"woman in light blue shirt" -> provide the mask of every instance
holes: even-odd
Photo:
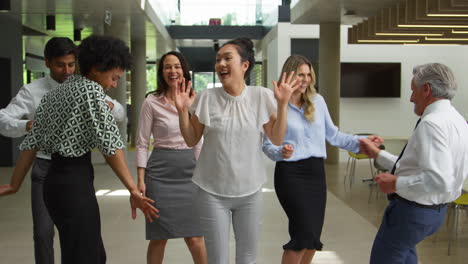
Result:
[[[291,240],[283,246],[284,251],[281,263],[310,263],[316,251],[322,249],[320,238],[323,224],[326,200],[326,185],[323,161],[326,157],[326,141],[335,146],[354,152],[359,152],[359,145],[358,136],[342,133],[333,123],[326,104],[322,96],[318,94],[314,87],[316,79],[312,65],[307,58],[297,55],[293,55],[288,58],[283,66],[282,72],[290,73],[294,71],[301,86],[292,95],[288,105],[287,132],[282,146],[273,145],[266,136],[264,140],[263,151],[271,159],[276,162],[274,183],[277,196],[289,220],[289,231]],[[381,141],[381,137],[371,136],[371,140],[377,142]]]

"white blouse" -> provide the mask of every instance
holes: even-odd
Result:
[[[257,192],[266,181],[266,172],[263,165],[262,148],[263,125],[269,122],[271,116],[276,113],[277,105],[272,91],[263,87],[246,86],[240,96],[231,96],[222,88],[209,89],[202,92],[197,96],[190,110],[191,113],[196,115],[201,123],[205,126],[204,131],[204,143],[193,176],[193,182],[206,191],[213,194],[226,197],[243,197]]]

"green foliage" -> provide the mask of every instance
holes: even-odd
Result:
[[[196,93],[206,89],[208,84],[213,82],[211,73],[195,73],[194,80],[194,88]]]
[[[154,64],[147,64],[146,69],[147,86],[146,92],[148,92],[155,91],[157,88],[157,66]]]

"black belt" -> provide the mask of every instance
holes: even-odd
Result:
[[[412,201],[406,199],[400,196],[396,193],[393,193],[388,195],[388,199],[391,200],[397,199],[405,203],[413,205],[419,207],[423,208],[432,209],[438,210],[448,205],[448,203],[432,205],[428,205],[422,204]]]

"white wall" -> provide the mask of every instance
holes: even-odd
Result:
[[[347,45],[347,27],[343,27],[342,31],[341,62],[401,62],[401,98],[344,98],[340,99],[341,105],[340,118],[341,122],[340,126],[343,130],[355,132],[360,131],[371,131],[386,136],[407,136],[412,130],[417,119],[413,112],[413,104],[409,102],[412,70],[415,65],[433,62],[444,63],[452,69],[457,79],[459,89],[452,102],[467,120],[468,118],[468,91],[465,85],[468,81],[468,70],[464,66],[468,58],[468,46],[428,45]]]
[[[342,26],[341,35],[341,62],[400,62],[402,71],[401,76],[401,98],[340,98],[340,122],[339,126],[341,130],[349,133],[370,132],[379,134],[385,137],[407,137],[413,129],[417,118],[413,112],[413,104],[409,102],[410,92],[410,83],[412,76],[412,68],[416,65],[432,62],[444,63],[452,69],[457,79],[458,90],[453,101],[454,105],[468,121],[468,89],[466,85],[468,81],[468,70],[465,66],[468,61],[468,45],[460,46],[436,45],[415,45],[411,46],[395,45],[347,45],[347,26]],[[262,53],[268,55],[268,87],[272,87],[271,80],[276,79],[286,58],[290,55],[290,38],[319,38],[319,25],[292,25],[288,23],[282,23],[271,30],[277,30],[276,35],[272,35],[264,40],[262,47],[267,47],[269,51]]]

